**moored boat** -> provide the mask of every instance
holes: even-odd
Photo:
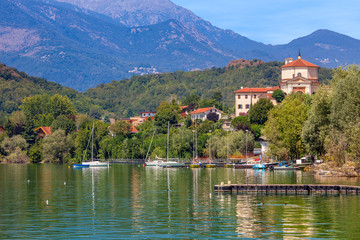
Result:
[[[92,131],[89,140],[88,145],[89,147],[90,140],[92,141],[91,152],[91,161],[84,161],[87,149],[85,149],[84,155],[82,160],[81,163],[76,164],[75,162],[73,165],[73,167],[76,168],[80,168],[97,167],[109,167],[109,163],[107,162],[102,162],[98,160],[94,160],[94,154],[93,156],[94,150],[93,151],[94,131],[94,122],[93,124]]]
[[[270,169],[273,170],[300,170],[300,168],[292,165],[283,165],[281,166],[274,166]]]
[[[255,165],[254,163],[253,169],[255,170],[262,169],[266,169],[266,166],[264,164],[260,163],[256,163]]]

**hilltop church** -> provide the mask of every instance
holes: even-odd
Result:
[[[242,114],[246,114],[249,110],[251,105],[255,104],[259,99],[264,98],[270,99],[276,105],[276,101],[271,96],[274,91],[278,89],[282,90],[287,94],[294,92],[300,92],[308,94],[314,94],[317,90],[320,84],[318,80],[318,76],[319,66],[311,63],[301,58],[301,54],[299,52],[298,58],[294,62],[293,58],[289,58],[285,59],[285,65],[281,67],[281,80],[278,86],[274,87],[256,88],[242,88],[234,92],[235,96],[236,116],[238,116]]]

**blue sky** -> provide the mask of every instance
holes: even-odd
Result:
[[[285,44],[296,38],[305,36],[319,29],[326,29],[338,32],[360,40],[360,0],[171,0],[176,4],[186,8],[190,10],[200,17],[211,22],[215,26],[226,29],[230,29],[253,40],[259,41],[268,44]]]

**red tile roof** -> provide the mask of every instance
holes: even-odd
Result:
[[[145,117],[144,120],[147,121],[148,119],[149,118],[153,121],[154,121],[155,117]]]
[[[314,67],[318,68],[320,67],[307,61],[302,59],[298,59],[296,60],[291,62],[281,67],[281,68],[292,67]]]
[[[210,110],[211,109],[213,109],[213,107],[209,107],[207,108],[201,108],[197,109],[190,113],[191,114],[195,114],[204,113]]]
[[[132,133],[136,133],[139,131],[133,126],[131,126],[131,128],[130,132]]]
[[[51,135],[51,127],[40,127],[33,130],[36,131],[37,131],[41,129],[46,135]]]
[[[270,93],[265,93],[267,94],[262,94],[258,97],[260,98],[273,99],[272,96],[272,94]]]
[[[188,105],[184,106],[180,106],[180,110],[182,110],[188,107]]]
[[[258,88],[249,88],[247,87],[236,91],[233,93],[265,93],[269,91],[274,91],[280,88],[277,86],[275,87]]]

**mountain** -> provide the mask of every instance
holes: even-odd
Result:
[[[278,59],[283,59],[288,56],[290,52],[300,48],[302,53],[306,53],[306,60],[317,64],[324,67],[335,67],[343,65],[356,64],[360,64],[360,59],[359,55],[355,53],[360,51],[360,40],[355,39],[345,35],[333,31],[322,29],[314,32],[307,36],[296,39],[285,45],[276,45],[271,51],[272,55],[276,53]]]
[[[74,6],[61,3],[46,3],[34,0],[30,1],[3,0],[3,5],[0,11],[1,16],[0,21],[0,60],[8,64],[16,67],[33,75],[46,78],[74,88],[78,90],[85,90],[102,83],[131,76],[131,71],[141,68],[149,69],[154,72],[158,71],[189,70],[197,68],[205,68],[224,65],[230,60],[237,57],[227,49],[210,41],[207,37],[195,29],[192,29],[176,20],[170,20],[154,25],[142,27],[128,27],[111,21],[104,16],[91,12],[82,10]]]
[[[86,9],[109,16],[115,21],[130,27],[134,27],[158,24],[172,19],[181,23],[193,31],[199,32],[205,36],[210,44],[218,44],[234,52],[241,52],[255,49],[259,50],[263,50],[267,48],[267,46],[263,44],[249,39],[230,30],[225,30],[215,27],[209,22],[197,16],[189,10],[175,4],[169,0],[50,0],[53,1],[66,2],[77,6]]]
[[[264,61],[282,61],[287,57],[296,55],[299,48],[304,59],[324,67],[332,67],[360,62],[360,56],[355,53],[360,51],[360,41],[347,36],[326,30],[319,30],[307,36],[294,40],[288,44],[272,46],[253,41],[229,30],[220,29],[195,15],[190,11],[174,4],[168,0],[62,0],[58,2],[54,0],[1,0],[0,17],[0,61],[8,65],[13,66],[34,76],[41,77],[81,91],[95,87],[99,84],[130,77],[135,74],[142,74],[182,70],[186,71],[225,66],[230,60],[241,59],[260,59]]]
[[[342,34],[331,31],[325,29],[316,31],[307,36],[294,40],[287,44],[272,46],[253,41],[230,30],[224,30],[216,27],[186,9],[176,5],[169,0],[55,0],[65,2],[106,15],[115,21],[130,27],[157,24],[172,19],[176,20],[188,27],[203,34],[208,40],[210,44],[214,44],[222,46],[230,51],[233,55],[248,59],[260,59],[264,61],[282,61],[287,57],[296,55],[299,48],[305,54],[307,59],[323,67],[335,67],[347,64],[360,63],[360,57],[353,53],[360,49],[360,41]]]

